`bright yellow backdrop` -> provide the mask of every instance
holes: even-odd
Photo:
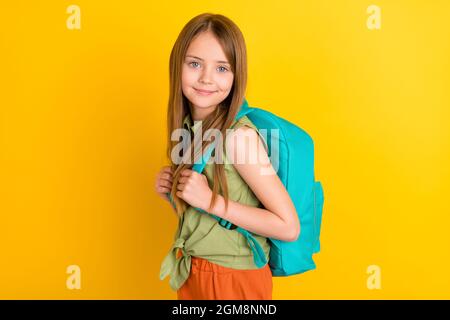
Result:
[[[243,32],[248,46],[249,78],[247,97],[250,104],[273,112],[304,128],[314,138],[316,151],[316,178],[322,181],[325,193],[322,233],[322,252],[316,256],[318,270],[287,278],[274,278],[274,299],[339,299],[450,298],[450,207],[449,203],[450,123],[450,30],[448,1],[234,1],[77,1],[2,2],[0,9],[0,107],[1,185],[0,256],[0,298],[115,299],[174,299],[177,295],[158,276],[161,261],[169,250],[176,226],[176,218],[169,206],[154,194],[154,179],[157,171],[165,164],[166,106],[168,95],[168,61],[171,48],[180,30],[189,19],[202,12],[222,13],[235,21]],[[66,267],[77,264],[81,269],[81,290],[66,289]],[[81,30],[68,30],[66,8],[73,3],[81,8]],[[381,7],[381,30],[369,30],[366,25],[369,14],[365,11],[371,3]],[[381,289],[369,290],[366,284],[368,265],[378,265],[381,271]]]

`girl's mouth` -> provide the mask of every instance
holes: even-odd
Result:
[[[194,89],[196,92],[198,94],[202,96],[207,96],[211,95],[217,91],[211,91],[198,89],[194,88]]]

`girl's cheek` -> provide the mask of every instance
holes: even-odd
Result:
[[[233,77],[232,75],[230,76],[222,77],[218,83],[221,91],[227,91],[231,90],[231,88],[233,84]]]
[[[193,80],[194,82],[197,77],[197,73],[196,70],[194,70],[186,66],[184,66],[182,72],[182,81],[184,82],[188,82],[192,83]]]

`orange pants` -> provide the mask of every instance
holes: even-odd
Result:
[[[191,270],[189,277],[183,285],[177,292],[178,300],[272,300],[272,291],[273,287],[271,270],[268,264],[262,268],[249,270],[241,270],[224,267],[210,262],[208,260],[192,256]]]

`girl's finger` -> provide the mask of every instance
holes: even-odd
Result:
[[[172,183],[166,180],[160,180],[160,184],[158,185],[170,188],[172,187]]]
[[[159,187],[158,190],[159,193],[166,193],[170,192],[170,189],[165,187]]]
[[[167,180],[160,180],[159,184],[161,185],[159,186],[165,186],[171,188],[172,186],[172,182]]]
[[[171,174],[167,173],[163,173],[161,176],[161,178],[171,181],[173,180],[173,178]]]
[[[178,181],[178,183],[180,183],[184,184],[188,179],[188,177],[183,177],[185,176],[181,177]]]
[[[182,176],[189,176],[191,175],[193,171],[189,169],[184,169],[181,173]]]
[[[163,167],[162,172],[165,172],[172,173],[172,171],[171,167]]]
[[[177,186],[177,190],[184,190],[185,185],[183,184],[178,184]]]

